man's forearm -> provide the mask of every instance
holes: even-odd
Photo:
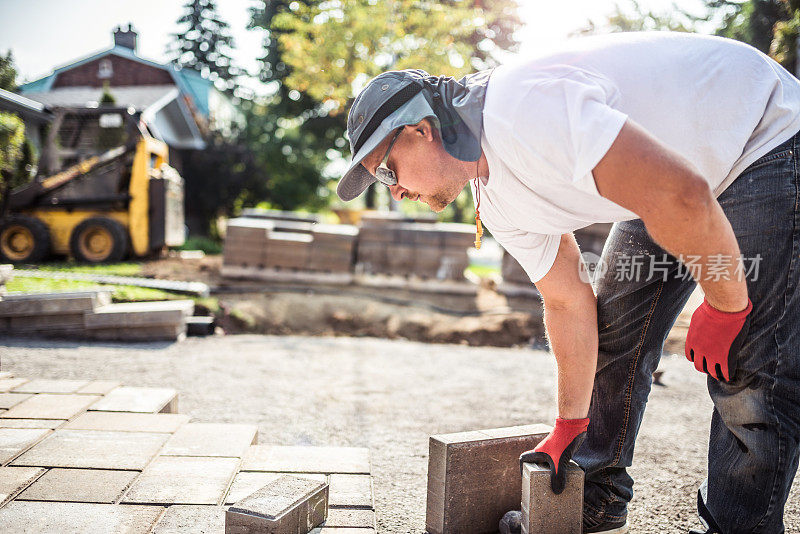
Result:
[[[560,416],[566,419],[585,418],[588,413],[597,362],[598,342],[596,300],[589,287],[587,292],[578,296],[567,306],[549,305],[545,299],[544,316],[548,339],[558,365],[558,411]]]

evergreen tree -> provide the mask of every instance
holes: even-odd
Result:
[[[213,81],[220,90],[232,91],[235,86],[235,78],[241,73],[233,64],[230,53],[235,45],[228,24],[218,15],[215,0],[188,0],[184,7],[184,12],[177,21],[179,31],[172,34],[173,40],[167,51],[175,65],[197,71],[203,76]]]
[[[0,89],[4,89],[8,91],[16,91],[17,87],[16,80],[17,72],[14,63],[12,51],[8,50],[5,56],[0,54]]]

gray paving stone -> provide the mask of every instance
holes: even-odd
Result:
[[[162,451],[161,455],[182,456],[208,456],[231,457],[242,457],[251,445],[255,444],[258,429],[256,425],[217,423],[188,423],[176,431],[169,440]]]
[[[162,507],[148,506],[125,506],[105,504],[47,502],[33,501],[13,501],[0,510],[0,532],[7,532],[17,534],[52,534],[79,533],[83,534],[104,533],[147,534],[164,510]]]
[[[252,533],[289,534],[307,532],[325,521],[328,511],[328,485],[324,482],[317,482],[289,475],[282,475],[253,494],[231,506],[226,513],[225,530],[226,534]]]
[[[330,493],[329,502],[330,506],[335,507],[362,508],[374,509],[372,477],[368,475],[330,474]]]
[[[352,447],[321,447],[255,445],[249,448],[243,461],[242,471],[292,472],[370,474],[369,449]]]
[[[140,341],[144,342],[161,341],[176,342],[185,339],[186,335],[187,327],[185,323],[175,324],[177,325],[154,326],[140,326],[123,328],[119,327],[97,328],[85,331],[83,335],[89,339],[111,341]]]
[[[102,397],[95,395],[53,394],[43,393],[34,395],[18,404],[6,412],[0,414],[0,418],[43,419],[69,419],[82,411]]]
[[[32,484],[18,496],[18,500],[106,503],[113,504],[138,475],[138,471],[127,471],[96,469],[72,469],[57,468],[49,470]]]
[[[328,513],[328,517],[325,523],[325,527],[376,528],[375,512],[370,510],[347,509],[341,508],[331,508]]]
[[[584,472],[573,460],[566,465],[566,485],[564,491],[558,495],[554,494],[550,485],[550,470],[547,466],[530,463],[523,464],[521,509],[522,513],[522,534],[535,534],[543,532],[556,532],[566,534],[582,534],[583,495],[584,487]]]
[[[8,377],[10,378],[0,378],[0,392],[7,392],[16,387],[23,384],[29,380],[25,378],[14,377],[14,378]]]
[[[151,432],[170,433],[174,432],[189,421],[189,416],[184,414],[160,413],[155,414],[147,413],[111,412],[87,411],[66,424],[63,428],[72,429],[121,431]]]
[[[99,411],[157,413],[169,407],[171,401],[177,396],[177,392],[171,388],[137,387],[122,386],[112,390],[101,400],[92,406],[90,410]],[[174,413],[170,409],[167,413]]]
[[[168,434],[156,433],[58,429],[50,436],[14,461],[14,465],[56,467],[142,470],[157,453],[168,438]]]
[[[108,393],[112,390],[121,385],[121,383],[117,381],[105,380],[94,380],[77,390],[76,393],[83,394],[99,394],[104,395]]]
[[[130,327],[174,325],[183,322],[187,316],[192,315],[195,303],[191,300],[171,300],[173,301],[139,302],[112,304],[97,308],[93,312],[86,315],[85,324],[87,329]]]
[[[13,389],[12,392],[17,393],[73,393],[82,387],[86,386],[90,381],[84,380],[34,379]]]
[[[50,431],[47,429],[12,429],[0,428],[0,464],[5,464],[13,458],[46,436]]]
[[[109,304],[111,291],[88,291],[41,293],[25,293],[5,294],[0,302],[0,316],[37,316],[79,313],[93,310],[96,306]]]
[[[236,458],[216,458],[159,456],[150,463],[133,485],[122,501],[126,503],[155,504],[220,504],[235,474],[240,460]]]
[[[225,504],[233,504],[256,492],[261,488],[283,475],[285,473],[253,472],[239,472],[236,476],[225,499]],[[323,474],[317,474],[305,473],[293,475],[298,477],[321,482],[326,482],[329,478]]]
[[[375,532],[375,529],[370,528],[342,527],[330,527],[325,526],[313,530],[308,534],[371,534]]]
[[[12,407],[31,396],[31,394],[13,393],[0,393],[0,408],[8,409]]]
[[[159,521],[153,529],[151,534],[218,534],[225,531],[225,509],[219,506],[203,505],[173,505],[168,507]]]
[[[46,469],[35,467],[0,467],[0,507],[44,473]]]
[[[41,428],[54,429],[65,423],[65,420],[59,419],[6,419],[0,418],[0,428]]]

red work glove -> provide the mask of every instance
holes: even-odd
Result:
[[[696,369],[701,372],[705,372],[717,380],[730,381],[736,373],[736,357],[749,330],[749,315],[752,309],[752,303],[748,298],[748,305],[744,310],[737,312],[724,312],[712,307],[705,298],[702,303],[692,315],[685,345],[686,358],[693,362]]]
[[[566,482],[565,469],[574,452],[585,438],[590,418],[580,419],[565,419],[558,417],[554,428],[550,433],[534,450],[525,452],[520,457],[520,468],[525,463],[538,463],[548,465],[551,471],[551,488],[556,495],[563,492]]]

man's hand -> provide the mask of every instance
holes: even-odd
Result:
[[[705,298],[702,303],[693,314],[691,320],[685,346],[686,358],[693,362],[696,369],[701,372],[705,372],[717,380],[729,382],[733,379],[736,371],[736,357],[749,330],[749,321],[752,303],[748,298],[748,305],[744,310],[736,312],[724,312],[712,307]]]
[[[551,489],[556,494],[562,493],[566,483],[566,467],[574,452],[585,438],[590,418],[578,419],[563,419],[559,417],[556,421],[555,427],[550,433],[534,450],[525,452],[520,457],[520,469],[523,463],[539,463],[548,465],[551,472]]]

